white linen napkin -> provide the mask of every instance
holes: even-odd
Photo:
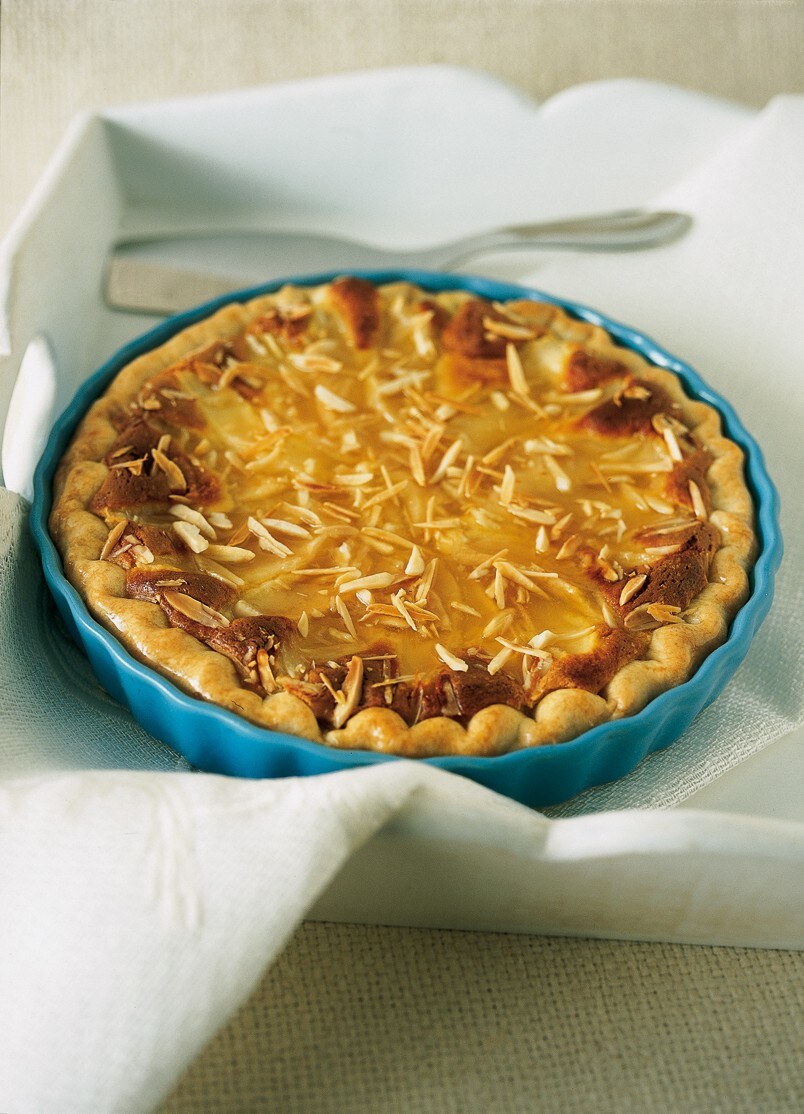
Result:
[[[629,811],[678,802],[700,785],[802,722],[802,640],[800,458],[804,197],[804,97],[779,98],[659,200],[693,213],[696,230],[685,240],[648,256],[544,258],[529,277],[534,285],[589,303],[640,327],[693,364],[731,400],[763,445],[784,501],[783,523],[788,551],[773,611],[739,672],[722,696],[676,744],[615,785],[591,791],[555,812],[619,810],[552,821],[445,772],[408,762],[316,778],[250,782],[193,773],[169,749],[154,742],[98,688],[84,659],[58,629],[25,529],[25,502],[5,492],[0,503],[0,652],[5,690],[0,708],[0,992],[4,1021],[0,1047],[0,1110],[140,1111],[156,1106],[200,1048],[246,997],[341,865],[387,823],[493,848],[534,894],[522,927],[545,931],[793,947],[804,943],[801,872],[804,843],[798,826],[705,814]]]

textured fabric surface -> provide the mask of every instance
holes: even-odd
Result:
[[[557,1109],[694,1109],[707,1110],[798,1110],[801,960],[790,955],[591,944],[528,940],[329,928],[305,929],[234,1028],[224,1030],[221,1056],[189,1088],[186,1109],[327,1109],[383,1109],[382,1093],[402,1109],[496,1109],[541,1109],[558,1096]],[[5,1031],[0,1053],[10,1057],[31,1109],[143,1109],[250,992],[329,878],[334,861],[361,845],[405,795],[385,774],[341,797],[324,778],[314,784],[250,785],[200,776],[81,774],[6,784],[5,846],[22,852],[0,856],[7,895],[0,932],[7,978]],[[734,400],[766,445],[786,497],[788,542],[800,540],[799,459],[788,437],[800,429],[798,268],[802,257],[800,99],[775,105],[676,195],[698,218],[695,235],[645,264],[663,283],[647,283],[636,258],[612,273],[593,260],[544,261],[539,274],[554,290],[585,298],[648,327],[693,359]],[[7,689],[1,738],[10,773],[108,765],[173,771],[176,759],[133,730],[126,715],[99,694],[82,662],[57,629],[25,535],[24,505],[7,496],[3,534],[9,555],[0,617]],[[668,804],[724,768],[711,752],[711,733],[728,766],[801,719],[801,690],[791,682],[801,657],[790,616],[801,603],[795,562],[782,579],[774,618],[703,736],[674,748],[617,789],[629,803]],[[423,800],[420,812],[440,823],[447,810],[499,822],[500,841],[516,806],[481,804],[478,788],[462,782],[451,795]],[[705,882],[690,887],[677,911],[671,939],[718,902]],[[520,826],[534,853],[552,843],[544,819],[528,813]],[[638,814],[666,834],[675,814]],[[658,893],[668,878],[662,869],[638,894]],[[302,836],[286,855],[282,843],[295,822]],[[589,916],[613,903],[603,892],[586,908]],[[46,1064],[29,1033],[48,1034]],[[775,896],[792,904],[798,895],[790,884]],[[105,1094],[105,1103],[75,1102],[82,1095]],[[236,1077],[245,1098],[224,1093]],[[604,870],[590,863],[589,878],[599,882]],[[738,967],[723,968],[722,956],[739,957]],[[698,771],[691,783],[678,776],[685,767]],[[767,321],[784,321],[790,328],[769,331]],[[582,956],[612,956],[608,966]],[[574,805],[592,811],[601,798]],[[378,951],[360,944],[383,939]]]
[[[280,1110],[285,1114],[407,1114],[412,1111],[565,1114],[646,1114],[793,1114],[804,1106],[804,965],[800,954],[458,933],[310,924],[303,926],[251,999],[209,1046],[160,1110],[160,1114],[191,1114],[208,1109],[243,1114]]]
[[[99,104],[123,103],[377,67],[439,62],[479,68],[510,81],[540,100],[578,83],[623,76],[650,78],[762,107],[777,92],[804,92],[801,46],[804,36],[804,6],[797,0],[494,0],[294,0],[124,0],[3,0],[0,16],[0,130],[4,136],[0,159],[0,232],[7,226],[33,185],[73,114]],[[170,43],[170,65],[160,64]]]

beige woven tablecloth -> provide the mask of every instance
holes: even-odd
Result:
[[[158,1114],[281,1112],[287,1114],[463,1114],[467,1112],[543,1114],[794,1114],[804,1108],[804,974],[801,954],[384,928],[309,924],[302,927],[258,991],[180,1083]]]
[[[804,963],[801,954],[350,926],[303,925],[253,997],[199,1058],[163,1108],[162,1114],[277,1111],[352,1114],[380,1111],[682,1112],[692,1114],[797,1112],[804,1108]],[[624,75],[653,77],[762,105],[777,91],[804,92],[804,6],[796,0],[560,0],[447,0],[437,5],[421,0],[119,0],[2,0],[0,229],[18,209],[71,115],[82,107],[378,65],[434,60],[483,67],[542,97],[583,80]]]

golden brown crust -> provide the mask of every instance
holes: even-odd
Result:
[[[70,577],[96,616],[142,658],[193,692],[265,726],[338,746],[416,756],[456,753],[485,755],[572,738],[597,723],[638,710],[657,693],[683,680],[721,639],[745,595],[755,542],[740,449],[722,436],[716,411],[687,397],[677,377],[614,345],[606,333],[541,302],[494,303],[458,292],[429,296],[403,283],[381,288],[349,276],[320,289],[291,288],[242,306],[229,306],[126,367],[88,412],[57,473],[51,527]],[[270,592],[253,579],[260,561],[274,562]],[[273,466],[285,453],[291,462],[284,482]],[[319,470],[310,459],[322,447],[333,454]],[[304,574],[336,579],[329,590]],[[400,460],[413,478],[398,481]],[[273,405],[281,386],[284,412]],[[308,423],[317,412],[322,434]]]

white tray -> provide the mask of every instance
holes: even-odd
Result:
[[[104,258],[111,242],[125,234],[199,227],[296,227],[347,234],[393,246],[414,246],[505,223],[639,205],[684,174],[746,121],[748,109],[651,83],[618,80],[568,90],[539,109],[515,91],[484,76],[438,66],[320,80],[279,87],[110,110],[77,119],[0,250],[0,426],[5,426],[2,459],[5,486],[29,496],[33,466],[52,422],[79,385],[111,351],[150,326],[156,319],[111,312],[101,299]],[[348,865],[312,913],[321,918],[454,927],[545,930],[543,903],[517,904],[517,883],[528,864],[511,852],[503,866],[496,850],[479,857],[476,843],[432,833],[426,825],[383,833]],[[799,731],[750,759],[683,803],[685,807],[795,822],[787,834],[804,848],[804,793],[804,732]],[[530,254],[479,259],[465,269],[537,284],[542,257]],[[475,898],[466,901],[465,877],[475,877]],[[668,929],[655,926],[641,938],[668,937]],[[791,945],[790,933],[767,942]]]

